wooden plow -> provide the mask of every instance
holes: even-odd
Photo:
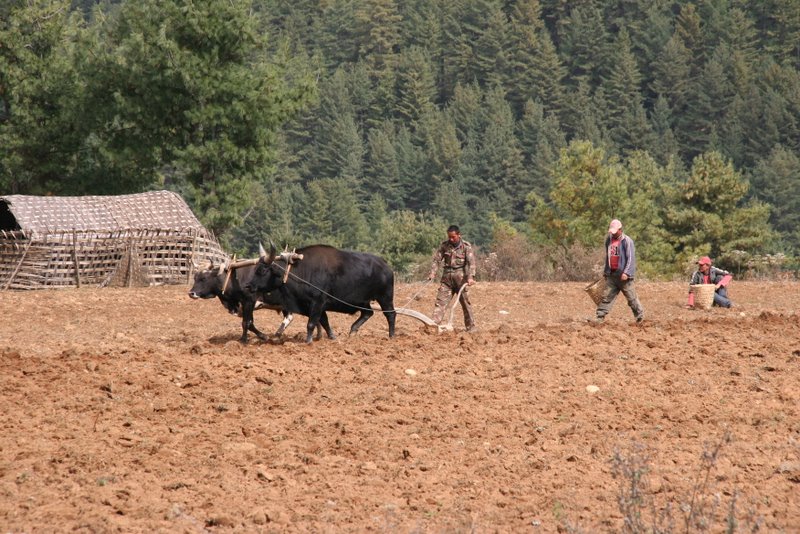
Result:
[[[453,323],[455,309],[459,302],[461,295],[467,284],[463,284],[455,296],[451,299],[447,306],[443,321],[437,324],[432,319],[418,311],[406,308],[395,308],[395,312],[401,315],[409,316],[418,319],[428,326],[437,327],[438,333],[447,332],[451,332],[454,330]],[[377,311],[381,311],[379,308]]]

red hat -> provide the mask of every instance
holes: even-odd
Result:
[[[709,256],[704,256],[699,259],[698,262],[699,265],[712,265],[712,261]]]

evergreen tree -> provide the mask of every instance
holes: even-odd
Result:
[[[569,78],[575,86],[584,79],[592,88],[597,86],[600,82],[602,71],[602,58],[606,57],[606,51],[609,41],[601,10],[593,2],[582,6],[575,7],[571,12],[567,22],[562,30],[560,51],[567,69]]]
[[[356,62],[359,56],[360,41],[362,29],[359,25],[359,18],[356,13],[358,3],[348,0],[335,0],[325,3],[320,18],[320,48],[323,52],[327,67],[329,72],[334,72],[343,65]]]
[[[487,94],[485,105],[487,116],[492,118],[486,121],[486,128],[481,137],[481,143],[478,156],[480,164],[478,171],[480,181],[468,192],[480,198],[489,198],[494,192],[496,202],[492,210],[504,218],[520,220],[524,212],[523,196],[518,193],[528,191],[533,187],[526,179],[527,175],[522,166],[523,156],[515,135],[515,123],[512,111],[504,96],[504,92],[499,87]]]
[[[690,53],[676,32],[667,42],[653,65],[653,79],[650,86],[652,92],[665,98],[671,110],[677,115],[685,109],[687,96],[691,79],[691,67],[692,59]]]
[[[81,54],[82,40],[78,38],[81,32],[82,21],[79,16],[70,17],[68,13],[69,1],[39,0],[30,2],[5,2],[0,11],[0,115],[0,189],[13,193],[41,194],[48,193],[83,193],[79,185],[65,179],[77,173],[74,161],[79,157],[87,134],[83,131],[79,108],[83,95],[75,61]],[[115,191],[114,184],[109,184],[108,191]]]
[[[419,193],[424,194],[429,198],[434,194],[440,183],[455,180],[460,171],[462,153],[461,146],[452,116],[444,112],[431,111],[423,117],[420,135],[427,162],[427,170],[424,187]]]
[[[400,176],[401,190],[405,192],[404,203],[406,208],[418,212],[428,210],[431,205],[432,198],[431,187],[432,181],[430,177],[429,164],[426,154],[422,147],[414,143],[412,133],[405,126],[399,126],[395,141],[395,150]]]
[[[608,147],[612,145],[609,134],[605,127],[605,117],[607,104],[601,89],[593,95],[587,80],[582,80],[575,91],[568,95],[564,112],[564,128],[568,138],[590,141],[593,145]]]
[[[772,55],[775,60],[779,62],[787,61],[797,69],[800,69],[800,4],[794,0],[765,0],[760,2],[746,3],[747,7],[754,15],[756,27],[760,35],[762,45],[767,53]]]
[[[314,148],[310,170],[313,178],[331,178],[344,177],[357,180],[362,176],[363,155],[365,151],[357,118],[356,109],[352,101],[348,73],[343,69],[339,69],[320,90],[320,101],[317,119],[314,129]]]
[[[482,116],[482,103],[483,93],[480,88],[475,85],[471,85],[465,86],[457,85],[455,89],[454,96],[448,105],[447,111],[453,119],[459,139],[464,145],[470,140],[477,139],[477,135],[481,128]]]
[[[682,43],[689,53],[692,59],[690,65],[690,76],[695,77],[699,74],[706,59],[707,41],[703,31],[701,18],[694,3],[688,3],[681,6],[680,11],[676,20],[675,33],[681,39]]]
[[[443,23],[445,10],[442,5],[442,0],[414,0],[400,4],[402,20],[401,27],[401,41],[403,49],[415,47],[420,50],[426,55],[433,80],[435,91],[432,101],[440,105],[446,101],[448,89],[444,80],[445,51],[450,45],[445,38]]]
[[[485,14],[487,21],[486,26],[481,32],[473,47],[474,59],[474,65],[472,71],[475,77],[485,87],[504,86],[509,78],[511,69],[510,46],[510,32],[508,20],[500,5],[496,3],[492,3],[488,6],[493,10]]]
[[[460,187],[456,181],[446,181],[439,184],[433,200],[432,207],[437,216],[441,218],[445,221],[453,221],[446,224],[455,224],[462,227],[462,231],[466,231],[473,220],[472,211],[467,205],[467,200]]]
[[[672,234],[678,253],[677,260],[679,264],[689,263],[696,256],[709,254],[722,262],[735,256],[735,251],[742,251],[749,254],[757,254],[767,252],[773,243],[775,236],[768,222],[769,206],[758,201],[743,203],[749,186],[738,171],[717,152],[709,152],[695,158],[688,179],[673,191],[665,216],[666,225]]]
[[[690,84],[688,94],[688,104],[682,118],[679,134],[684,154],[693,157],[704,151],[711,144],[711,139],[717,137],[717,128],[724,117],[735,93],[735,89],[726,74],[725,65],[730,58],[730,51],[727,46],[723,44],[718,47],[703,69],[702,73]]]
[[[561,61],[549,35],[541,19],[541,10],[538,0],[524,0],[516,4],[511,19],[511,63],[510,78],[508,82],[509,92],[509,100],[513,102],[518,115],[522,111],[526,102],[531,99],[544,105],[548,112],[559,113],[564,105],[563,80],[566,74],[566,70]]]
[[[362,0],[356,10],[356,16],[358,23],[358,35],[359,57],[366,65],[374,92],[373,106],[369,111],[368,119],[370,127],[378,125],[394,108],[396,80],[401,18],[394,0]]]
[[[643,151],[634,151],[627,159],[623,176],[627,201],[620,217],[626,226],[625,232],[636,238],[637,269],[646,275],[658,276],[663,273],[665,265],[670,265],[674,261],[675,253],[673,237],[666,228],[664,222],[664,208],[667,203],[669,187],[677,182],[677,171],[672,160],[665,166],[659,165],[651,155]]]
[[[429,57],[423,49],[416,47],[411,47],[402,53],[400,57],[398,80],[398,97],[396,107],[396,113],[399,117],[413,128],[424,114],[431,112],[435,107],[436,91],[435,80]]]
[[[309,182],[305,202],[298,208],[298,227],[302,235],[306,236],[312,241],[350,249],[361,249],[367,244],[369,232],[367,222],[361,210],[361,205],[356,197],[348,180],[326,178]]]
[[[397,154],[394,143],[394,131],[391,123],[387,122],[382,127],[371,130],[368,135],[368,157],[365,175],[366,180],[365,189],[369,195],[380,197],[390,209],[399,209],[403,207],[403,193]]]
[[[787,251],[794,255],[800,254],[800,157],[794,152],[779,145],[772,150],[768,156],[760,160],[753,170],[750,180],[753,186],[752,193],[756,198],[765,202],[770,206],[770,212],[769,221],[773,228],[781,234]]]
[[[665,165],[673,158],[677,157],[679,153],[679,147],[672,128],[673,118],[666,98],[659,94],[650,117],[653,133],[652,142],[648,150],[660,165]]]
[[[545,115],[544,109],[542,105],[529,100],[525,107],[524,115],[518,124],[518,136],[524,159],[524,167],[528,175],[526,180],[530,185],[532,191],[541,197],[546,197],[551,187],[551,167],[558,157],[560,149],[566,146],[565,134],[561,131],[557,117],[553,114]]]
[[[623,150],[630,150],[644,147],[648,144],[651,133],[642,104],[640,91],[641,77],[634,57],[630,47],[630,41],[627,31],[623,28],[618,34],[613,48],[614,52],[608,59],[607,74],[603,79],[603,87],[607,96],[608,108],[608,114],[607,123],[613,139],[619,148]]]
[[[598,230],[604,228],[612,217],[620,217],[629,210],[628,199],[625,194],[625,169],[615,157],[607,157],[606,152],[586,141],[572,141],[567,148],[562,150],[559,159],[553,166],[554,185],[550,195],[552,203],[540,202],[531,208],[530,223],[538,240],[565,247],[577,243],[587,246],[597,246]]]

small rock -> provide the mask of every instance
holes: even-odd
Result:
[[[265,525],[268,521],[268,517],[265,511],[259,509],[250,514],[250,518],[253,523],[257,525]]]
[[[361,469],[364,471],[372,471],[377,470],[377,466],[378,465],[373,462],[367,461],[369,462],[366,462],[361,465]]]
[[[492,363],[493,361],[494,360],[490,357],[488,357],[483,359],[483,361],[486,363]]]
[[[235,521],[231,518],[227,516],[221,515],[223,516],[219,516],[211,518],[206,521],[206,526],[212,526],[232,527],[236,526]]]
[[[257,472],[257,478],[264,481],[271,482],[275,480],[275,476],[272,474],[263,470],[259,469]]]
[[[505,310],[501,310],[500,309],[499,314],[504,315],[508,315],[511,313]]]
[[[165,512],[164,517],[167,520],[172,520],[176,519],[182,515],[183,513],[181,506],[177,503],[173,503],[169,509]]]
[[[417,375],[417,373],[414,369],[410,369],[410,368],[405,370],[405,374],[411,377],[413,377]]]
[[[589,385],[587,386],[586,387],[586,391],[591,394],[594,394],[600,391],[600,389],[598,386],[594,385]]]

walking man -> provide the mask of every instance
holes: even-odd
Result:
[[[634,286],[635,268],[636,264],[635,257],[635,246],[633,240],[622,232],[622,224],[619,220],[615,219],[610,222],[607,236],[605,240],[605,255],[604,276],[606,284],[604,296],[596,310],[596,322],[602,322],[611,309],[615,299],[620,292],[624,294],[637,322],[642,322],[644,315],[644,311],[638,299]]]
[[[447,240],[443,241],[434,254],[430,273],[428,279],[433,281],[441,263],[444,267],[437,294],[433,316],[433,320],[438,324],[442,321],[448,302],[465,285],[460,297],[460,302],[464,315],[464,320],[467,332],[475,329],[475,322],[469,298],[469,286],[474,285],[476,268],[472,245],[461,238],[459,226],[451,225],[447,230]]]

